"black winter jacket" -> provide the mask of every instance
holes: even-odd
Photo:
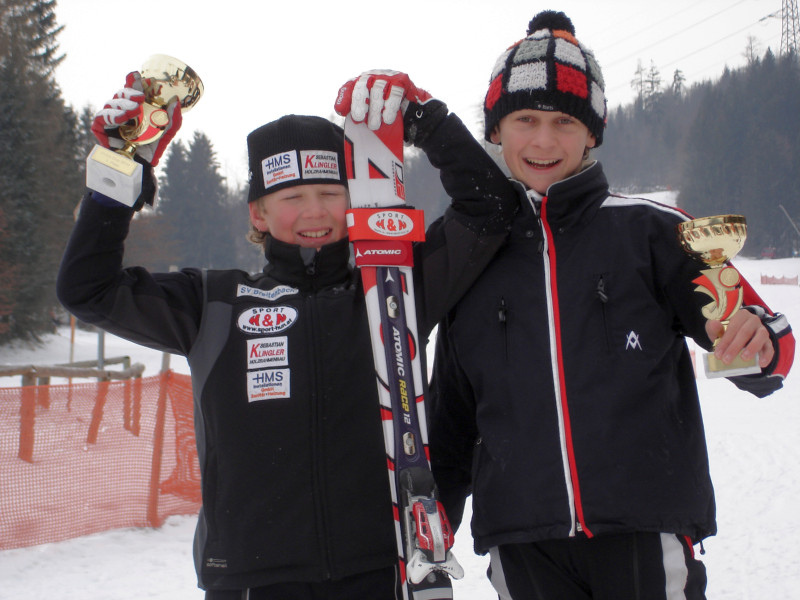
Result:
[[[297,247],[272,240],[267,249],[268,264],[262,273],[185,269],[176,273],[150,273],[141,267],[122,268],[123,246],[133,212],[126,207],[104,207],[87,195],[64,256],[58,280],[58,295],[65,307],[82,320],[140,344],[186,356],[191,367],[195,408],[195,428],[202,479],[202,507],[195,540],[195,560],[200,586],[206,589],[241,589],[288,581],[324,581],[396,564],[394,526],[367,315],[359,274],[350,268],[347,239],[325,247],[308,262]],[[453,203],[446,215],[429,229],[427,242],[414,248],[420,350],[433,325],[471,284],[504,239],[517,203],[503,174],[492,179],[493,197],[511,200],[486,202],[476,195],[471,174],[458,171],[458,161],[440,152],[445,140],[458,139],[472,161],[489,161],[481,147],[456,117],[451,115],[431,132],[424,148],[453,193]]]
[[[480,278],[440,325],[432,391],[431,453],[434,471],[450,520],[459,523],[466,494],[473,494],[472,531],[478,553],[500,544],[628,531],[673,532],[698,540],[715,533],[715,506],[701,415],[691,357],[683,336],[693,337],[701,347],[710,348],[700,307],[707,302],[692,283],[701,268],[680,249],[675,225],[688,218],[682,211],[650,201],[611,195],[600,163],[552,186],[539,208],[519,185],[521,209],[507,242]],[[763,374],[732,378],[737,385],[762,397],[780,387],[792,360],[794,344],[786,318],[766,312],[762,319],[771,331],[777,357]],[[744,304],[763,305],[747,284]]]

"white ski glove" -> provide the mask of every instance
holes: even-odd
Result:
[[[136,71],[128,74],[126,78],[125,87],[119,90],[104,106],[95,116],[91,126],[91,130],[100,144],[106,148],[117,149],[122,148],[125,144],[119,133],[119,127],[134,119],[141,119],[143,112],[142,106],[146,100],[140,74]],[[166,114],[166,125],[163,129],[163,133],[155,142],[138,146],[135,154],[152,166],[156,166],[169,143],[174,137],[180,128],[182,121],[180,102],[174,97],[163,110]]]
[[[415,86],[406,73],[390,70],[372,70],[365,72],[341,86],[334,107],[336,112],[342,116],[350,115],[354,122],[361,122],[366,119],[369,129],[376,130],[384,123],[389,125],[394,122],[399,111],[404,114],[409,103],[423,104],[432,98],[427,91]]]

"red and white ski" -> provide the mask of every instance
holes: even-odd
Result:
[[[389,478],[394,509],[399,561],[405,600],[441,600],[453,598],[450,577],[461,578],[464,573],[451,551],[455,536],[440,503],[430,467],[422,369],[418,346],[417,323],[412,272],[413,260],[412,243],[425,240],[423,212],[406,206],[403,167],[403,118],[399,113],[392,125],[383,125],[374,132],[364,123],[356,123],[348,116],[345,125],[345,156],[351,205],[348,215],[349,238],[353,242],[356,265],[361,271],[367,305],[386,447]]]

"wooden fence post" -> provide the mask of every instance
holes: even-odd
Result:
[[[97,396],[94,407],[92,411],[92,416],[87,436],[87,444],[96,444],[98,439],[99,431],[102,420],[110,382],[106,381],[98,381]]]
[[[36,391],[31,382],[27,385],[23,385],[21,395],[20,418],[19,452],[18,457],[26,462],[33,463],[33,453],[35,433]]]
[[[161,371],[160,378],[156,417],[153,440],[153,449],[149,495],[147,514],[147,521],[151,527],[159,527],[161,523],[158,511],[158,507],[160,492],[160,480],[164,441],[164,434],[167,404],[168,388],[171,371]]]

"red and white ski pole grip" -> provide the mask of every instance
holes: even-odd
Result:
[[[404,207],[402,208],[355,208],[347,211],[347,221],[349,237],[354,246],[356,266],[413,266],[412,242],[425,240],[424,215],[422,210]]]

